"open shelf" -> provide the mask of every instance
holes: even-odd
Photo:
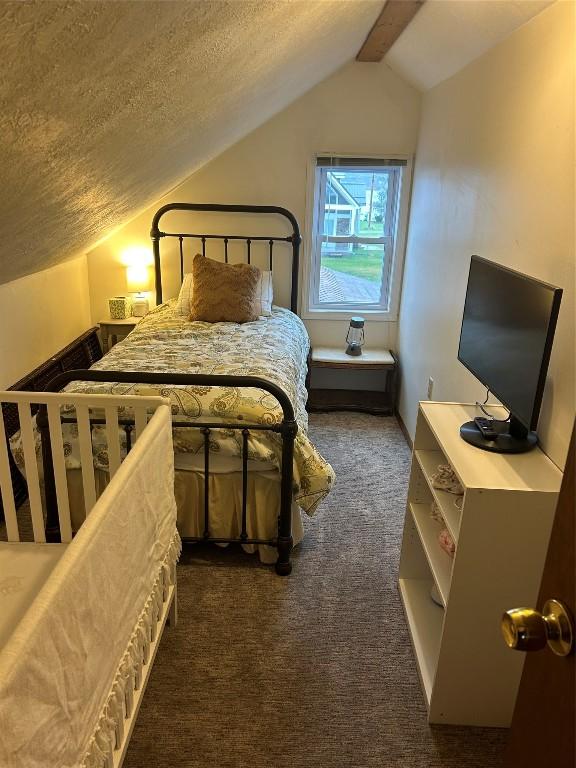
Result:
[[[441,511],[448,529],[456,544],[457,543],[460,525],[461,512],[454,503],[457,496],[446,491],[434,488],[432,484],[432,477],[436,472],[439,465],[448,463],[444,455],[441,451],[429,450],[416,450],[415,455],[432,494],[438,505]]]
[[[504,455],[481,450],[463,441],[460,435],[460,425],[473,419],[481,413],[474,405],[466,404],[427,401],[420,404],[420,412],[429,429],[420,431],[421,439],[415,441],[415,448],[440,450],[453,468],[465,488],[516,491],[539,491],[547,493],[557,493],[560,472],[550,459],[539,450],[533,450],[526,453]],[[491,411],[502,418],[506,418],[506,409],[491,405]]]
[[[407,621],[409,625],[413,647],[418,663],[418,668],[428,707],[429,706],[437,667],[444,615],[443,609],[432,601],[430,594],[432,586],[432,581],[424,579],[402,579],[398,581]]]
[[[453,560],[439,545],[438,536],[442,529],[441,525],[431,518],[429,505],[410,503],[410,510],[431,571],[441,596],[444,606],[447,605],[449,592]]]
[[[511,654],[502,640],[498,627],[502,610],[511,605],[536,605],[562,474],[538,448],[521,455],[490,454],[466,443],[460,436],[460,424],[475,418],[476,406],[448,403],[422,402],[418,413],[399,567],[399,584],[430,723],[495,727],[510,726],[524,661],[520,654]],[[458,496],[432,487],[432,477],[441,463],[451,465],[464,490],[461,511],[453,502]],[[440,547],[438,537],[444,523],[458,547],[454,559]],[[431,503],[436,501],[445,521],[439,523],[430,516]],[[436,605],[429,596],[432,585],[436,585],[444,608]]]

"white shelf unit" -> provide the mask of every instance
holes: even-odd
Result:
[[[422,402],[419,409],[413,453],[399,575],[400,591],[431,723],[504,727],[510,725],[525,655],[508,650],[500,634],[500,616],[510,607],[535,606],[563,473],[537,448],[526,454],[505,455],[486,452],[464,442],[459,436],[460,425],[478,415],[475,405],[451,403]],[[455,495],[433,488],[431,478],[440,463],[451,465],[465,491],[461,510],[454,504]],[[430,517],[430,504],[435,499],[457,547],[453,558],[440,548],[437,537],[443,527]],[[432,602],[430,590],[435,582],[445,608]]]

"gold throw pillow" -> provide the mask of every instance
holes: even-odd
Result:
[[[194,289],[191,302],[191,320],[199,320],[209,322],[231,322],[244,323],[258,319],[256,308],[256,294],[260,273],[259,268],[243,263],[231,265],[215,261],[199,254],[194,257],[193,268],[193,279]]]

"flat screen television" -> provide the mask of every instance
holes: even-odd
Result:
[[[477,256],[472,256],[471,260],[458,354],[458,359],[511,413],[507,420],[476,419],[463,425],[460,432],[463,439],[483,449],[498,452],[517,453],[529,450],[537,443],[536,431],[562,293],[561,289],[504,267]]]

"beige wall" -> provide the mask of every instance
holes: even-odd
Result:
[[[13,384],[90,327],[88,287],[86,258],[83,256],[57,266],[14,281],[0,285],[0,388],[5,388]]]
[[[399,332],[399,350],[403,373],[400,414],[413,435],[418,401],[425,398],[429,375],[435,379],[433,399],[463,401],[476,399],[485,393],[480,384],[457,362],[457,349],[470,254],[477,254],[565,288],[539,428],[542,444],[552,459],[563,467],[574,415],[574,4],[559,1],[449,80],[428,92],[423,99],[421,130],[417,152]]]
[[[107,316],[106,298],[125,290],[124,277],[119,258],[122,248],[131,243],[148,243],[152,214],[163,201],[222,202],[282,205],[293,211],[304,231],[306,220],[307,165],[316,152],[327,152],[356,154],[412,154],[416,147],[420,98],[419,94],[389,70],[385,65],[354,63],[349,64],[194,174],[173,192],[92,251],[88,257],[92,318],[94,322]],[[314,343],[341,343],[349,320],[339,321],[306,321]],[[368,342],[373,345],[395,345],[395,323],[373,322],[367,328]],[[288,274],[274,292],[283,302],[287,299]]]

